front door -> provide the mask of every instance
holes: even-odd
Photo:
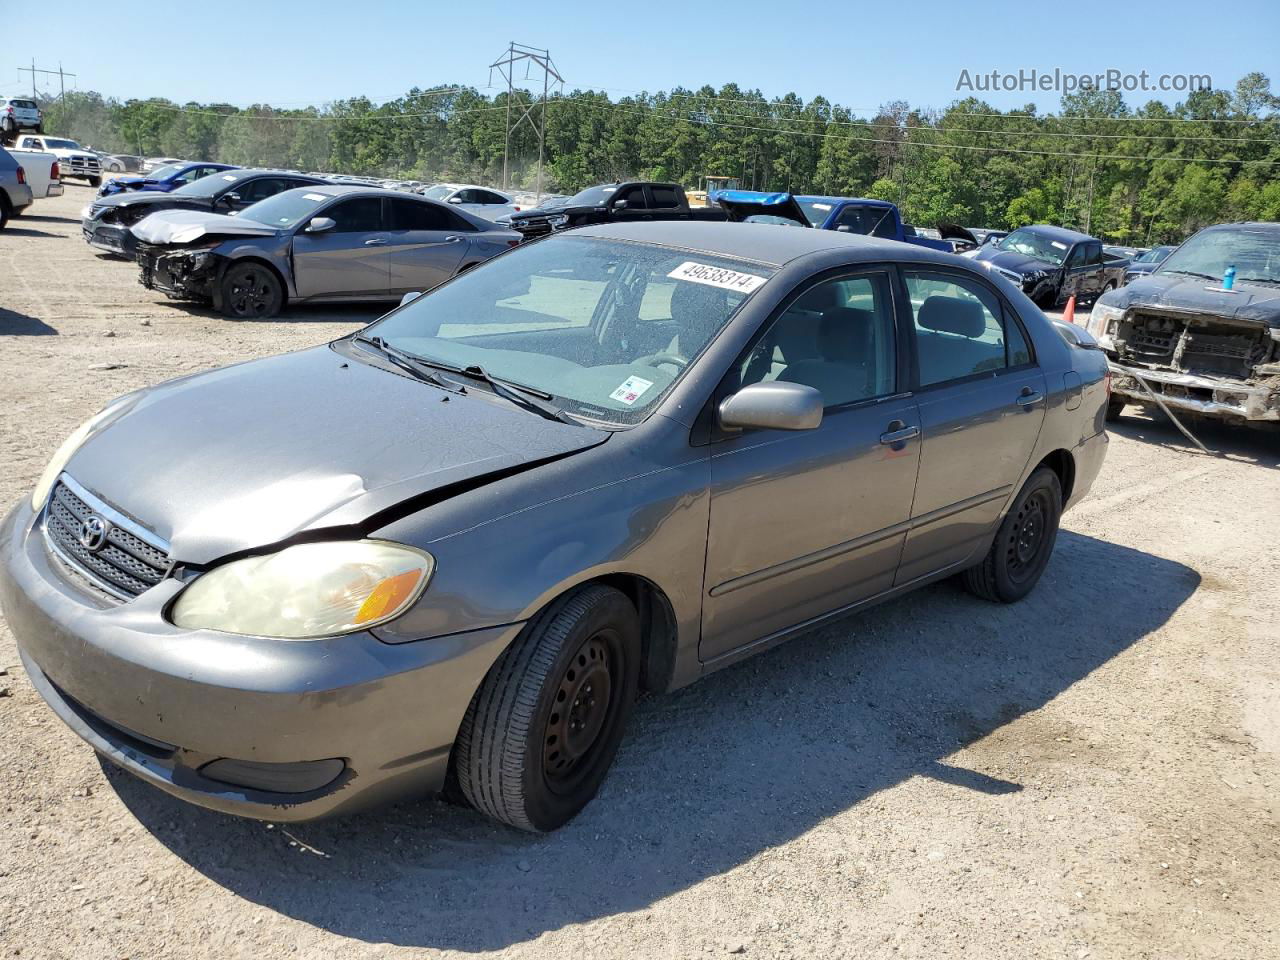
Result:
[[[386,297],[389,291],[388,236],[383,216],[383,199],[376,197],[352,197],[318,210],[314,216],[333,218],[336,226],[324,232],[308,233],[303,228],[293,237],[293,248],[295,282],[299,297]]]
[[[805,383],[822,392],[826,407],[820,427],[805,431],[756,430],[720,437],[712,443],[710,516],[700,657],[707,662],[890,588],[899,560],[911,507],[920,447],[918,415],[913,397],[898,390],[901,380],[891,271],[872,270],[821,281],[788,301],[729,376],[741,385],[771,380]]]
[[[920,465],[910,530],[897,578],[900,585],[949,567],[960,567],[973,560],[999,518],[1027,464],[1038,437],[1046,405],[1046,379],[1028,347],[1028,341],[1017,318],[989,286],[975,278],[943,271],[904,270],[905,287],[911,308],[918,380],[916,395],[923,434]]]
[[[468,236],[474,232],[472,225],[446,207],[433,201],[395,198],[386,201],[390,206],[390,228],[386,235],[390,293],[398,295],[429,290],[453,276],[469,246]]]

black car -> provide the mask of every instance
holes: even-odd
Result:
[[[1125,285],[1138,277],[1150,275],[1177,247],[1168,245],[1155,247],[1143,253],[1129,264],[1125,271],[1124,281]]]
[[[129,229],[149,214],[163,210],[185,209],[232,215],[259,201],[294,188],[329,183],[322,178],[284,171],[250,170],[229,170],[204,177],[168,193],[130,192],[97,198],[82,211],[82,231],[86,242],[107,252],[133,259],[137,244]]]
[[[525,210],[499,221],[519,232],[526,241],[558,231],[597,223],[661,220],[725,221],[728,215],[720,208],[690,208],[683,186],[678,184],[640,181],[603,184],[585,189],[572,197],[545,204],[537,209]]]
[[[1111,259],[1105,254],[1100,240],[1079,232],[1051,225],[1033,225],[1016,229],[996,243],[982,245],[971,259],[989,264],[991,269],[1020,287],[1041,308],[1051,308],[1072,295],[1082,300],[1091,299],[1120,286],[1127,261]]]

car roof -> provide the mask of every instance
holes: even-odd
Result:
[[[954,264],[955,256],[916,245],[846,233],[795,226],[717,221],[642,221],[628,224],[615,223],[581,227],[569,234],[656,244],[776,266],[806,255],[833,250],[848,251],[852,259],[918,261]]]
[[[1075,243],[1086,240],[1092,240],[1097,239],[1087,234],[1061,227],[1043,224],[1034,224],[1021,228],[1032,230],[1052,240],[1057,240],[1068,243]]]
[[[1280,233],[1280,223],[1273,222],[1242,221],[1214,224],[1203,229],[1206,231],[1211,231],[1244,227],[1253,230],[1259,230],[1271,233]]]

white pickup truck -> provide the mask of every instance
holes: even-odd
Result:
[[[14,147],[19,150],[32,150],[49,152],[55,155],[59,161],[62,179],[73,178],[85,179],[93,187],[100,187],[102,180],[100,159],[96,154],[72,140],[42,135],[22,134],[17,137]]]
[[[35,200],[63,195],[64,190],[60,175],[60,162],[57,156],[50,152],[18,149],[11,149],[7,151],[22,165],[27,183],[31,189]]]

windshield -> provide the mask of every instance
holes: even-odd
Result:
[[[157,168],[146,175],[148,179],[157,180],[162,180],[176,173],[181,169],[178,165],[171,164]]]
[[[572,196],[564,205],[569,206],[594,206],[604,204],[617,189],[617,185],[605,185],[587,188]]]
[[[1018,253],[1059,266],[1063,263],[1069,249],[1070,245],[1060,241],[1050,239],[1034,231],[1024,228],[1013,231],[996,245],[998,249]]]
[[[1152,248],[1136,259],[1135,263],[1161,263],[1175,248],[1168,246]]]
[[[1161,274],[1184,273],[1220,281],[1228,265],[1236,267],[1236,280],[1280,283],[1280,230],[1243,226],[1212,228],[1201,231],[1179,247],[1165,259],[1156,272]]]
[[[834,206],[829,202],[823,201],[798,199],[797,201],[809,223],[815,227],[820,227],[827,219]]]
[[[239,219],[248,219],[271,226],[286,228],[294,225],[314,212],[319,205],[330,199],[327,195],[314,192],[308,188],[298,188],[280,193],[246,207],[239,215]]]
[[[187,196],[212,197],[227,189],[233,189],[233,185],[238,181],[243,179],[245,175],[231,172],[211,175],[189,183],[177,189],[172,193]]]
[[[423,191],[422,195],[426,198],[441,201],[443,201],[456,191],[454,187],[445,185],[438,185]]]
[[[412,355],[457,368],[478,365],[494,377],[543,392],[570,415],[613,424],[639,423],[743,303],[775,270],[748,262],[664,247],[560,234],[511,252],[457,278],[362,331]]]
[[[72,149],[74,150],[83,149],[80,144],[72,140],[45,138],[46,149]]]

